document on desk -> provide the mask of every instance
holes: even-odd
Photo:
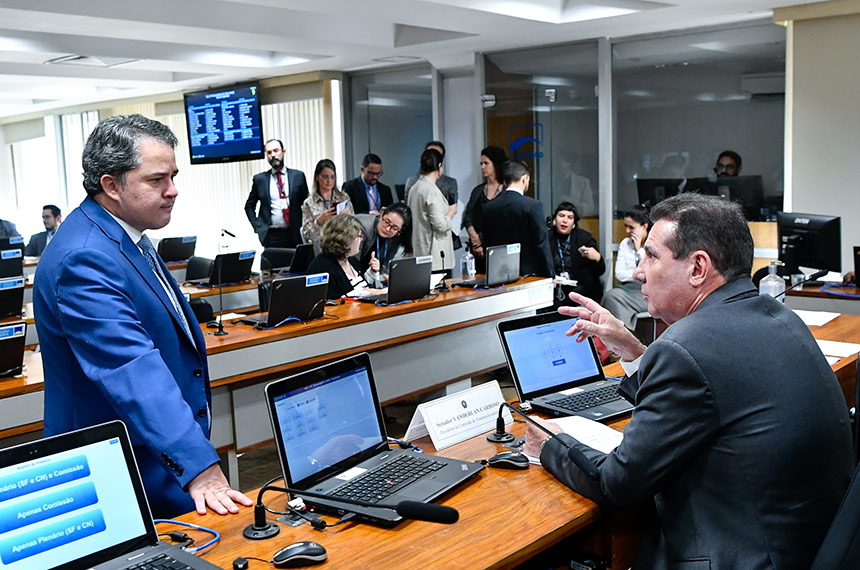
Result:
[[[568,416],[549,420],[547,421],[557,425],[567,434],[573,437],[582,443],[597,450],[608,454],[620,444],[623,438],[623,433],[604,424],[579,416]],[[529,460],[533,463],[540,464],[539,458],[529,456]]]
[[[842,313],[822,311],[812,311],[808,310],[794,309],[794,313],[799,316],[806,326],[823,326],[837,317]]]
[[[857,354],[860,349],[860,344],[835,341],[816,339],[816,342],[824,355],[842,358]]]

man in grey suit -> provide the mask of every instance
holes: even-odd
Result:
[[[280,247],[293,248],[302,243],[301,231],[302,221],[302,204],[309,194],[304,172],[284,167],[284,145],[279,139],[271,139],[265,143],[266,158],[272,169],[254,175],[252,183],[252,189],[245,204],[246,215],[264,247]]]
[[[60,208],[52,204],[48,204],[43,207],[43,211],[42,218],[45,229],[45,231],[32,235],[25,249],[25,255],[30,256],[41,256],[46,246],[53,238],[55,233],[59,227],[62,217]]]
[[[754,244],[739,205],[688,192],[665,200],[651,211],[654,225],[645,244],[645,256],[633,276],[642,282],[650,313],[672,325],[646,350],[618,319],[590,299],[572,293],[571,299],[583,306],[559,309],[566,314],[581,317],[566,334],[581,342],[589,335],[599,336],[620,357],[628,375],[619,388],[637,404],[621,444],[609,454],[598,452],[563,434],[551,439],[532,427],[527,433],[527,450],[540,455],[541,463],[567,486],[605,506],[624,507],[653,501],[659,522],[642,543],[635,568],[710,569],[808,569],[849,484],[853,467],[847,406],[836,378],[804,323],[780,302],[757,292],[749,278]],[[597,468],[593,479],[569,459],[567,445],[580,450]]]

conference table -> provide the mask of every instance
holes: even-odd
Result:
[[[786,294],[786,305],[793,309],[799,309],[836,312],[846,314],[860,315],[860,303],[856,302],[860,299],[860,289],[852,285],[835,287],[831,286],[813,286],[805,285],[801,288],[789,290]]]

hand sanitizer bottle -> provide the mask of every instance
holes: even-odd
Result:
[[[777,260],[772,260],[769,269],[769,273],[760,282],[759,286],[760,294],[767,294],[777,298],[779,301],[784,302],[784,295],[780,295],[785,291],[786,287],[784,279],[777,274]]]

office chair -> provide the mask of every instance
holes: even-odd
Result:
[[[194,314],[196,321],[202,324],[214,320],[214,313],[212,305],[204,299],[198,298],[192,298],[189,303]]]
[[[260,268],[261,272],[268,270],[271,274],[274,269],[279,269],[289,267],[296,252],[296,248],[265,248],[261,255],[261,263]]]
[[[187,261],[185,280],[200,279],[210,277],[214,264],[214,260],[197,256],[193,256]]]

